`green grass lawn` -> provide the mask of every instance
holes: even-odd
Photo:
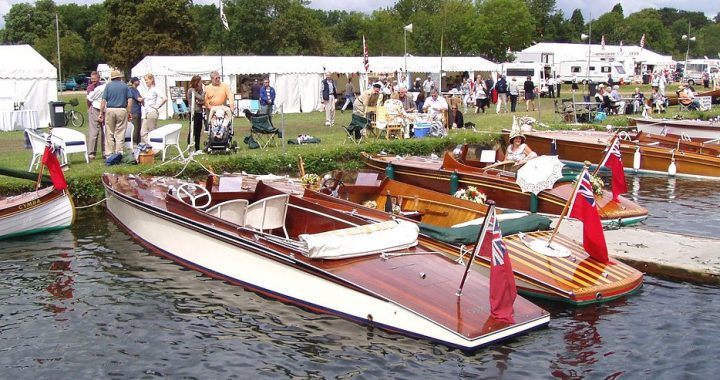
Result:
[[[234,118],[235,138],[240,148],[236,154],[217,154],[197,156],[198,161],[218,172],[243,170],[251,172],[297,173],[297,157],[302,154],[309,170],[318,173],[339,168],[350,169],[359,167],[358,153],[363,150],[371,152],[385,151],[393,154],[416,153],[425,154],[430,151],[442,150],[455,143],[466,141],[483,141],[489,143],[495,139],[501,129],[512,127],[512,114],[495,114],[494,108],[486,113],[475,114],[470,108],[465,115],[465,121],[476,124],[477,133],[467,130],[452,130],[448,141],[440,142],[433,138],[405,140],[376,140],[357,146],[348,141],[341,127],[349,124],[351,116],[349,110],[341,114],[338,110],[335,127],[324,127],[324,112],[314,112],[301,114],[273,115],[274,126],[284,129],[284,144],[264,150],[250,150],[243,142],[243,137],[249,134],[250,124],[245,118]],[[121,165],[106,167],[103,160],[99,158],[86,164],[81,154],[70,154],[70,164],[64,175],[69,179],[77,198],[96,198],[99,194],[99,177],[105,171],[132,173],[147,172],[155,174],[176,174],[183,167],[178,162],[160,166],[160,156],[156,156],[155,165]],[[24,147],[23,131],[0,132],[0,167],[27,170],[32,156],[31,150]],[[554,111],[554,99],[541,98],[537,112],[525,113],[525,102],[518,103],[516,116],[530,115],[553,128],[562,129],[574,129],[600,127],[599,125],[565,125]],[[0,176],[0,194],[11,194],[29,188],[28,182]],[[290,138],[295,138],[300,134],[311,135],[321,139],[322,143],[298,146],[285,143]],[[88,117],[83,93],[68,93],[61,95],[61,100],[67,101],[73,98],[80,100],[78,110]],[[182,122],[182,147],[185,148],[189,124],[187,120],[172,119],[160,121],[160,125]],[[627,125],[627,116],[611,116],[602,125]],[[683,116],[687,118],[717,116],[719,107],[703,115],[685,112]],[[205,171],[198,165],[191,165],[185,175],[199,175]],[[563,86],[563,97],[570,97],[569,86]],[[662,116],[673,117],[678,111],[677,107]],[[78,130],[87,135],[87,121]],[[635,89],[631,85],[622,87],[629,94]],[[175,157],[175,151],[171,148],[169,152],[170,157]],[[582,96],[579,92],[576,97],[579,101]]]

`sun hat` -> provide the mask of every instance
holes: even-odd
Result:
[[[519,129],[513,129],[510,134],[509,138],[509,142],[512,143],[513,139],[517,137],[520,137],[522,141],[521,143],[524,143],[525,141],[525,137]]]
[[[125,76],[118,70],[112,70],[111,72],[110,79],[122,78]]]
[[[382,83],[380,82],[375,82],[372,86],[375,88],[382,88]]]

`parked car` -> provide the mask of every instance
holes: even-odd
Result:
[[[78,84],[74,78],[70,77],[71,78],[67,78],[64,82],[59,82],[58,80],[58,90],[61,91],[73,91],[77,89],[78,88]]]

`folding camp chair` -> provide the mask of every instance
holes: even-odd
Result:
[[[250,117],[251,125],[251,137],[259,144],[261,149],[266,149],[271,143],[277,148],[277,141],[276,137],[282,138],[281,131],[273,126],[269,118],[269,115],[257,115]]]
[[[343,128],[347,134],[347,138],[344,143],[349,140],[356,144],[360,144],[364,139],[367,132],[367,129],[370,122],[367,118],[353,113],[351,119],[351,121],[348,127]]]

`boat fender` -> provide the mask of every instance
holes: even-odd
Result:
[[[672,158],[668,168],[668,175],[673,176],[675,176],[677,171],[675,162],[674,158]]]
[[[393,163],[389,163],[386,168],[385,171],[385,176],[390,179],[392,180],[396,179],[394,177],[395,172],[394,170],[394,166],[391,164]]]
[[[554,139],[551,141],[550,154],[548,155],[555,156],[557,155],[557,144],[556,139]]]
[[[450,176],[450,194],[453,195],[458,191],[459,185],[459,177],[457,173],[457,171],[453,171]]]
[[[640,148],[638,145],[634,154],[633,161],[633,168],[636,172],[640,167],[641,157]]]

